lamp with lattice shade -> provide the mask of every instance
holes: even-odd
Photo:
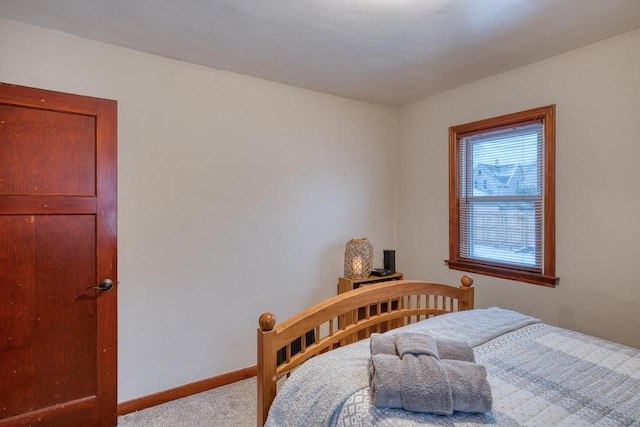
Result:
[[[366,238],[359,239],[352,239],[346,244],[344,263],[344,276],[353,279],[360,279],[367,278],[373,268],[373,244]]]

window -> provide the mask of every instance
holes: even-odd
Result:
[[[450,224],[449,268],[553,287],[559,279],[555,276],[555,105],[540,108],[456,126],[449,128],[449,206]]]

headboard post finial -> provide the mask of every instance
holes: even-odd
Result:
[[[461,283],[463,287],[468,288],[472,287],[474,282],[473,278],[467,275],[463,275],[461,279]]]
[[[259,319],[259,325],[261,330],[264,331],[271,331],[274,327],[276,323],[276,319],[274,315],[272,313],[266,312],[261,315]]]

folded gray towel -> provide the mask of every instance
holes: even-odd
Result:
[[[419,348],[413,348],[413,353],[418,354],[431,354],[436,355],[441,360],[445,359],[462,360],[471,362],[475,362],[474,352],[471,346],[467,343],[463,341],[445,338],[435,338],[436,347],[435,352],[430,340],[425,339],[429,346],[427,351],[423,351]],[[420,333],[407,333],[385,334],[373,333],[371,336],[370,346],[372,355],[377,354],[398,354],[401,352],[396,349],[396,340],[405,335],[418,336],[418,341],[425,336],[429,336],[428,334]],[[403,351],[410,351],[406,346]]]
[[[473,349],[467,342],[458,340],[443,338],[436,338],[437,350],[441,360],[449,359],[466,361],[471,362],[475,362],[475,357]]]
[[[487,373],[484,366],[465,361],[453,360],[444,360],[439,363],[447,373],[451,387],[454,411],[471,412],[490,412],[492,409],[492,395],[490,386],[487,380]]]
[[[370,337],[370,347],[372,355],[381,354],[397,355],[396,349],[395,336],[388,334],[372,333]]]
[[[402,363],[401,359],[397,355],[385,354],[376,354],[372,356],[370,367],[370,391],[372,403],[378,407],[402,408],[401,385]]]
[[[454,409],[452,391],[447,372],[435,357],[428,355],[419,355],[405,354],[402,361],[400,392],[403,409],[416,412],[426,412],[443,415],[451,415]]]
[[[398,355],[378,354],[371,357],[370,370],[371,402],[378,407],[403,408],[410,411],[425,412],[443,415],[451,415],[454,411],[471,412],[490,412],[492,408],[492,396],[485,367],[468,361],[448,360],[438,361],[434,356],[406,354],[402,359]]]
[[[432,356],[437,359],[441,358],[439,357],[436,341],[431,335],[420,333],[400,333],[396,335],[395,345],[398,355],[402,358],[406,355],[425,355]]]

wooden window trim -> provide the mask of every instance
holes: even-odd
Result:
[[[555,287],[559,279],[555,275],[555,105],[547,106],[469,123],[450,127],[449,132],[449,259],[445,261],[451,269],[464,271],[551,287]],[[459,214],[458,185],[459,185],[458,160],[459,139],[466,135],[527,123],[536,120],[543,120],[544,126],[544,184],[543,189],[544,211],[543,216],[543,267],[541,272],[534,272],[514,267],[491,263],[477,261],[459,256],[460,237],[459,232],[460,221]]]

